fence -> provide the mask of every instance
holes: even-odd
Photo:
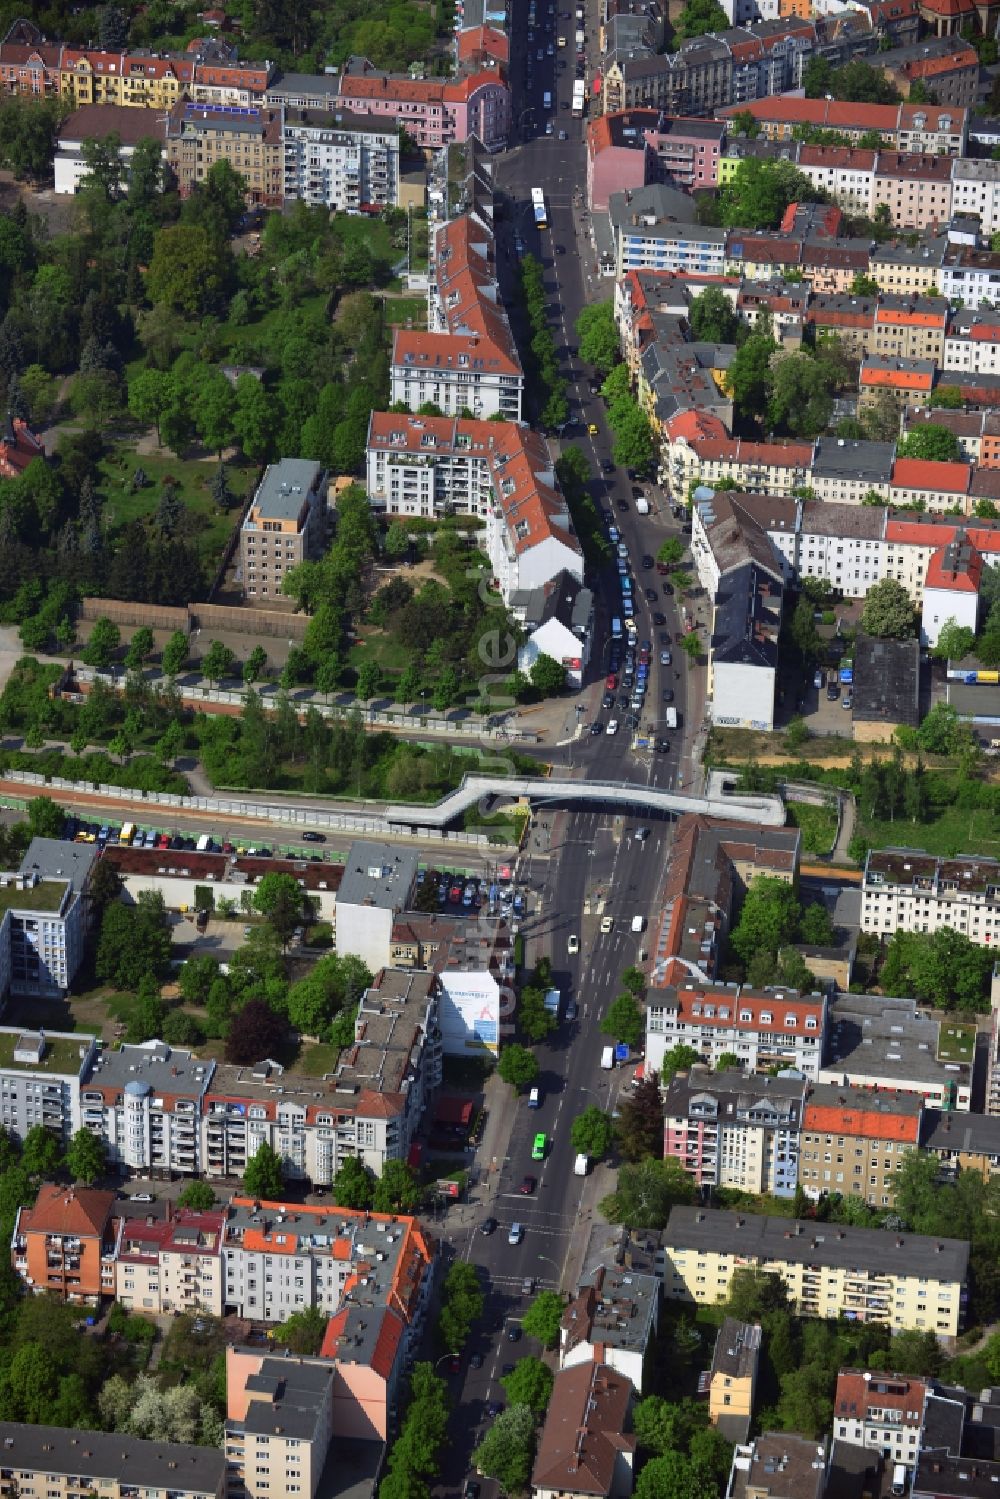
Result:
[[[203,603],[192,604],[185,607],[159,606],[98,598],[83,598],[81,605],[81,617],[89,622],[105,616],[118,626],[154,628],[173,631],[180,630],[189,635],[198,629],[222,631],[278,637],[301,641],[304,637],[309,624],[308,616],[296,613],[292,604],[288,613],[249,607]]]

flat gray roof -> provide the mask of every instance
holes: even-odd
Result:
[[[254,498],[254,507],[258,508],[265,518],[295,520],[299,515],[306,497],[318,482],[322,471],[321,464],[310,460],[283,458],[279,462],[269,465]]]
[[[338,908],[345,905],[367,905],[398,911],[405,907],[417,873],[418,859],[416,854],[386,841],[355,841],[351,846],[337,897]]]
[[[905,640],[882,639],[866,635],[859,630],[855,642],[853,694],[853,714],[855,721],[873,722],[888,725],[902,724],[915,727],[919,722],[919,643],[916,638]]]
[[[191,1051],[173,1048],[161,1041],[151,1041],[137,1045],[123,1044],[118,1051],[106,1050],[99,1053],[83,1085],[117,1088],[175,1096],[179,1095],[200,1098],[207,1090],[215,1069],[214,1058],[197,1059]]]
[[[80,892],[85,888],[100,851],[95,844],[78,844],[62,840],[38,837],[31,840],[20,866],[20,873],[37,873],[41,879],[61,879],[70,883],[75,894]]]
[[[888,480],[891,476],[895,443],[821,437],[817,442],[812,468],[815,473],[824,475],[850,477],[873,481]]]
[[[907,1084],[954,1085],[970,1081],[970,1069],[967,1063],[938,1061],[940,1025],[936,1019],[918,1013],[913,999],[839,993],[830,1005],[826,1052],[817,1080],[827,1082],[846,1082],[851,1077],[876,1077]]]
[[[847,1269],[857,1267],[951,1282],[964,1282],[968,1269],[969,1244],[965,1241],[855,1227],[676,1205],[671,1211],[665,1235],[668,1253],[682,1248],[748,1256],[763,1260],[797,1262]]]
[[[144,1440],[128,1435],[6,1422],[0,1423],[0,1443],[5,1467],[41,1475],[72,1475],[80,1478],[83,1490],[93,1489],[107,1480],[149,1489],[214,1496],[223,1490],[226,1466],[224,1453],[218,1448]]]
[[[925,1109],[920,1144],[924,1149],[985,1154],[1000,1158],[1000,1116]]]
[[[276,1356],[265,1358],[258,1374],[248,1377],[246,1388],[254,1397],[249,1403],[244,1421],[231,1424],[250,1433],[274,1435],[279,1434],[311,1441],[324,1414],[328,1399],[328,1387],[334,1375],[334,1365]]]

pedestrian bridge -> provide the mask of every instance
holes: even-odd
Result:
[[[388,824],[441,829],[484,798],[497,796],[507,800],[526,799],[533,803],[594,804],[617,807],[637,813],[648,811],[673,814],[698,813],[759,826],[784,826],[785,808],[781,797],[768,795],[708,797],[658,789],[643,782],[549,778],[526,778],[467,774],[460,786],[435,804],[417,806],[410,804],[386,805],[383,814]]]

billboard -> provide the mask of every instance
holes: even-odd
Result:
[[[439,1009],[443,1050],[448,1055],[464,1055],[471,1051],[497,1053],[499,1045],[500,1005],[500,985],[488,971],[470,972],[445,970],[440,975],[442,993]]]

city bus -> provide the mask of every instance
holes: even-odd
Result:
[[[539,186],[531,189],[532,204],[536,229],[541,230],[547,228],[547,215],[543,191]]]

